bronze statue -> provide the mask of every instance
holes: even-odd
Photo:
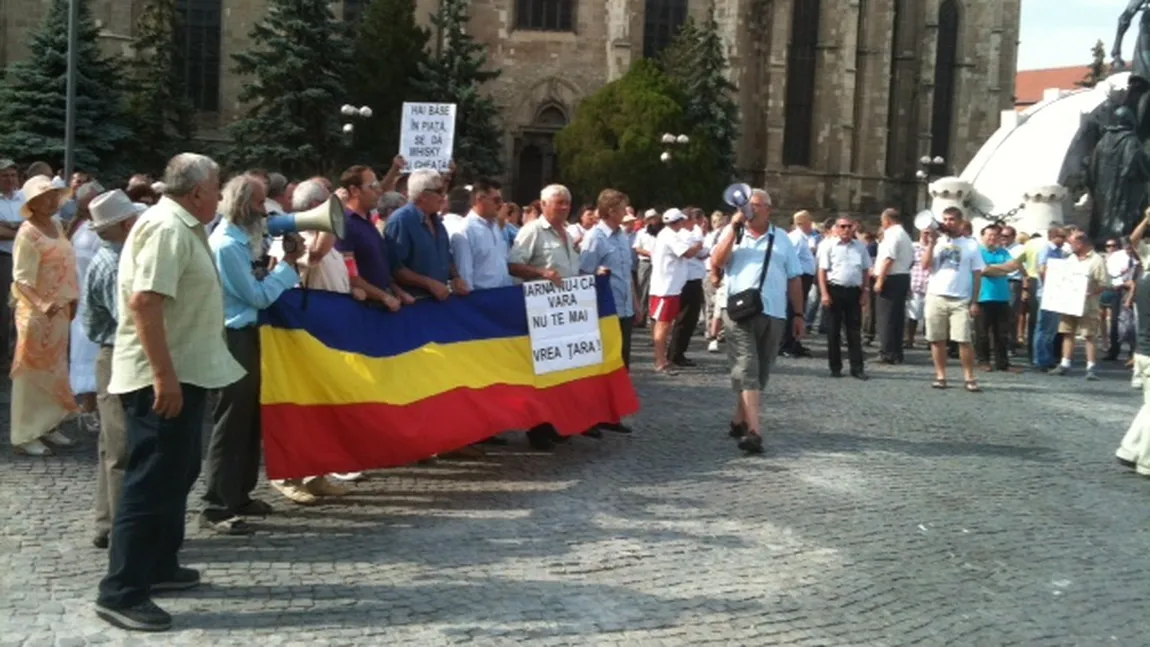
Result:
[[[1122,106],[1115,111],[1113,123],[1107,126],[1089,158],[1086,176],[1086,185],[1092,197],[1092,210],[1089,228],[1090,239],[1096,241],[1129,235],[1140,220],[1147,203],[1147,183],[1150,179],[1150,155],[1144,150],[1143,143],[1136,131],[1137,121],[1134,112],[1128,107]]]
[[[1140,29],[1135,44],[1132,73],[1144,79],[1150,79],[1150,0],[1129,0],[1127,8],[1120,14],[1118,28],[1111,54],[1113,59],[1113,71],[1120,71],[1126,67],[1126,63],[1122,58],[1121,52],[1123,39],[1133,20],[1135,14],[1141,12]]]

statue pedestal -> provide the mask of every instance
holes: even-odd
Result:
[[[1064,215],[1064,204],[1068,194],[1067,188],[1057,185],[1045,185],[1031,188],[1023,193],[1023,208],[1016,221],[1011,223],[1019,233],[1025,233],[1029,234],[1040,233],[1045,236],[1050,226],[1055,223],[1065,224]]]

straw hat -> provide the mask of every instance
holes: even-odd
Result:
[[[59,211],[61,205],[66,199],[68,195],[68,189],[54,186],[52,179],[44,175],[39,175],[28,179],[24,184],[22,190],[25,202],[21,209],[21,213],[24,218],[31,218],[32,212],[29,206],[38,199],[49,202],[51,206],[51,212],[55,213]]]
[[[91,226],[94,231],[100,232],[140,214],[147,210],[148,206],[138,203],[133,203],[121,189],[115,189],[101,194],[92,200],[89,206],[89,211],[91,218]]]

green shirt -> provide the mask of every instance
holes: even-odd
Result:
[[[245,375],[245,371],[232,356],[225,343],[222,290],[203,224],[174,201],[166,197],[140,217],[125,241],[119,267],[117,306],[120,316],[115,338],[111,380],[107,391],[114,394],[128,393],[153,385],[154,374],[140,341],[129,305],[132,294],[139,292],[153,292],[167,297],[163,304],[164,326],[169,350],[179,382],[210,389],[221,388],[237,381]]]

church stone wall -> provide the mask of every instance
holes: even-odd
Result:
[[[874,214],[887,205],[916,208],[918,158],[930,151],[939,0],[822,0],[816,77],[812,160],[809,168],[782,165],[787,72],[793,0],[716,0],[717,18],[730,61],[729,75],[739,88],[737,102],[743,116],[742,137],[737,146],[739,174],[748,181],[769,186],[782,215],[804,207],[828,216],[839,213]],[[472,0],[470,32],[489,48],[490,66],[503,72],[488,88],[501,110],[508,181],[520,175],[519,154],[527,146],[539,147],[554,165],[551,135],[575,114],[580,102],[604,84],[619,77],[642,52],[644,0],[578,0],[572,33],[523,31],[515,28],[515,0]],[[958,173],[998,125],[998,112],[1012,106],[1021,0],[985,1],[961,0],[960,35],[951,151],[945,172]],[[265,12],[266,0],[224,0],[220,113],[208,116],[203,126],[208,139],[219,137],[223,127],[243,113],[237,97],[245,81],[230,73],[231,55],[247,47],[249,29]],[[47,0],[0,0],[0,64],[8,64],[26,55],[26,33],[41,23]],[[143,0],[95,0],[92,10],[103,26],[107,51],[125,52],[131,32],[131,21]],[[418,20],[427,25],[440,0],[415,0]],[[690,14],[702,19],[709,0],[690,0]],[[898,43],[894,42],[896,14],[898,18]],[[338,15],[343,3],[333,2]]]

